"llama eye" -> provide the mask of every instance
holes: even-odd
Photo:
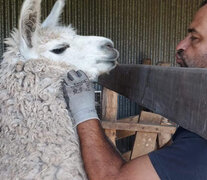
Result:
[[[66,46],[59,48],[51,50],[52,53],[58,54],[62,54],[66,49],[70,47],[71,46],[67,45]]]

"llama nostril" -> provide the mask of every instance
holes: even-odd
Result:
[[[109,48],[113,48],[112,44],[107,44],[106,46]]]
[[[106,42],[105,44],[101,46],[102,48],[113,49],[114,47],[114,45],[110,42]]]

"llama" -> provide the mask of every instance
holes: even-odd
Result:
[[[113,47],[113,42],[107,38],[91,36],[79,36],[71,26],[65,27],[58,25],[60,15],[64,6],[64,0],[57,0],[51,12],[44,22],[40,24],[40,10],[41,0],[25,0],[21,12],[19,23],[19,28],[13,31],[10,38],[6,39],[7,49],[1,64],[0,75],[0,180],[30,180],[34,179],[41,180],[87,180],[84,170],[79,148],[79,143],[76,131],[72,124],[72,119],[68,113],[62,91],[62,80],[66,76],[68,71],[72,69],[80,69],[84,71],[92,81],[95,81],[100,74],[108,72],[115,67],[118,53]]]

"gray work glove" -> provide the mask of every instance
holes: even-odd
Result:
[[[68,72],[67,76],[68,77],[64,79],[65,82],[63,87],[65,92],[64,92],[66,96],[66,100],[69,107],[69,109],[74,120],[74,125],[76,126],[81,123],[91,119],[99,119],[95,108],[95,95],[93,85],[89,80],[87,76],[80,70],[76,72],[77,71],[71,70],[73,71]]]

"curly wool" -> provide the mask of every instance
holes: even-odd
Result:
[[[0,154],[0,179],[9,180],[27,179],[48,180],[83,180],[87,179],[84,169],[80,153],[78,137],[72,125],[71,118],[69,117],[62,91],[61,80],[70,68],[64,64],[52,62],[48,60],[30,60],[26,62],[18,61],[14,64],[6,63],[11,62],[8,58],[1,66],[0,73]]]

